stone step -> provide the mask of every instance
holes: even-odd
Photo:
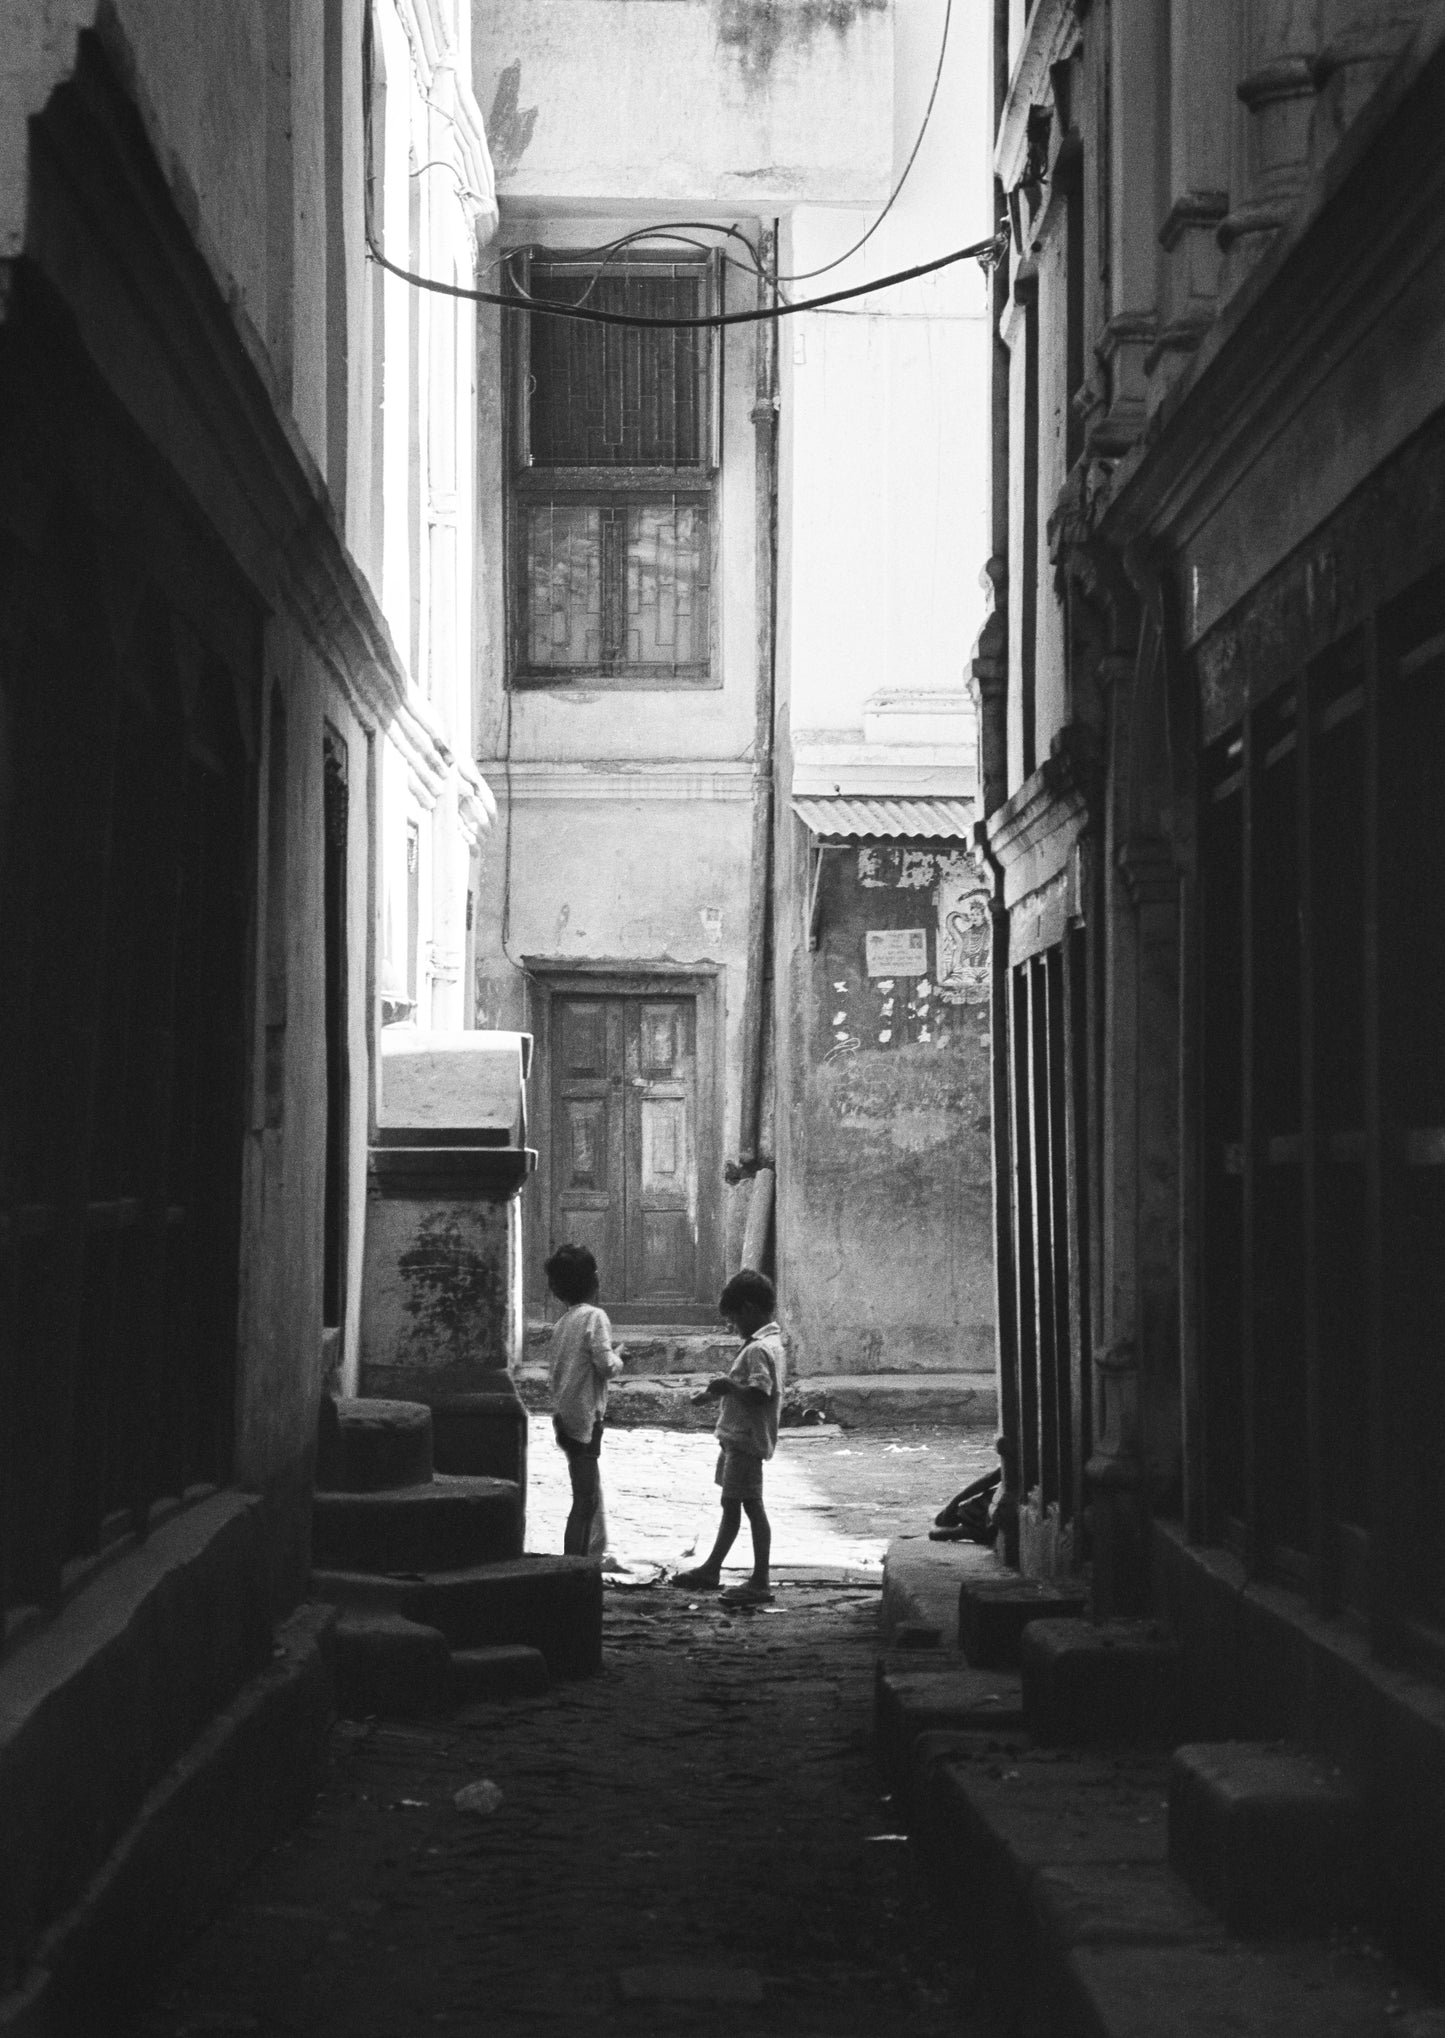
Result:
[[[452,1691],[457,1704],[544,1694],[550,1688],[550,1675],[545,1657],[539,1650],[521,1643],[452,1651],[451,1659]]]
[[[437,1629],[384,1610],[345,1609],[332,1630],[331,1658],[338,1705],[343,1715],[359,1719],[374,1714],[404,1718],[445,1711],[452,1695],[452,1658],[445,1636]]]
[[[1269,1742],[1192,1743],[1175,1750],[1169,1784],[1169,1858],[1194,1892],[1236,1930],[1246,1932],[1323,1927],[1367,1915],[1380,1879],[1372,1855],[1366,1806],[1361,1791],[1337,1769],[1304,1752]]]
[[[664,1377],[673,1374],[701,1374],[706,1377],[725,1369],[737,1354],[738,1340],[717,1327],[613,1324],[613,1344],[623,1358],[624,1371],[620,1379]],[[545,1376],[550,1368],[553,1324],[529,1324],[524,1343],[523,1372]]]
[[[312,1572],[312,1596],[350,1610],[396,1614],[442,1631],[452,1651],[521,1643],[541,1651],[553,1676],[586,1676],[600,1668],[602,1645],[602,1586],[599,1562],[589,1558],[528,1555],[466,1569],[397,1577],[325,1567]]]
[[[895,1792],[906,1787],[913,1744],[922,1734],[940,1731],[959,1733],[1017,1731],[1022,1727],[1021,1683],[1017,1672],[982,1671],[963,1666],[951,1652],[906,1649],[878,1658],[875,1676],[874,1734],[884,1773]]]
[[[1171,1747],[1178,1738],[1180,1649],[1159,1624],[1147,1619],[1084,1620],[1043,1618],[1030,1621],[1023,1629],[1020,1646],[1023,1717],[1031,1737],[1041,1745],[1070,1746],[1125,1742],[1148,1747]]]
[[[318,1429],[317,1485],[331,1491],[357,1493],[426,1485],[433,1475],[433,1440],[431,1411],[422,1403],[366,1397],[322,1399]]]
[[[810,1420],[832,1423],[843,1429],[891,1429],[926,1423],[968,1427],[993,1426],[997,1415],[996,1385],[992,1374],[888,1374],[872,1376],[811,1375],[790,1379],[784,1395],[783,1418],[785,1425]],[[705,1371],[624,1372],[610,1387],[607,1421],[618,1427],[711,1428],[716,1418],[716,1409],[694,1409],[691,1399],[715,1373],[726,1368],[738,1349],[735,1341],[721,1341],[716,1361]],[[546,1364],[528,1360],[519,1370],[516,1384],[527,1408],[541,1414],[550,1408],[550,1377]]]
[[[361,1572],[424,1572],[460,1569],[522,1554],[522,1519],[518,1486],[510,1480],[442,1475],[426,1485],[365,1492],[316,1492],[313,1513],[313,1562],[322,1567]]]
[[[1437,2009],[1416,1981],[1369,1941],[1356,1944],[1338,1932],[1242,1938],[1230,1934],[1222,1918],[1189,1889],[1168,1863],[1167,1764],[1163,1757],[1115,1751],[1068,1756],[1033,1749],[1024,1737],[927,1733],[914,1742],[909,1827],[921,1870],[938,1899],[963,1921],[982,1985],[1009,2026],[1038,2038],[1243,2038],[1379,2038],[1380,2032],[1430,2032]]]
[[[1020,1667],[1022,1638],[1028,1624],[1039,1619],[1079,1619],[1085,1611],[1085,1594],[1082,1585],[1027,1578],[1000,1565],[992,1575],[968,1578],[960,1585],[958,1611],[958,1646],[974,1668],[1002,1669]]]

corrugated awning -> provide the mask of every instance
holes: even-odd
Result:
[[[970,840],[975,816],[974,803],[968,799],[922,798],[871,798],[837,795],[795,797],[792,801],[793,810],[815,836],[822,838],[914,838]]]

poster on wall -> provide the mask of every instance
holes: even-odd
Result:
[[[946,1003],[971,1004],[986,1001],[990,991],[992,928],[988,894],[974,870],[944,871],[938,887],[938,947],[937,984]]]
[[[891,977],[922,977],[928,974],[928,941],[926,928],[867,930],[865,934],[866,969],[870,978]]]

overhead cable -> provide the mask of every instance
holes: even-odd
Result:
[[[997,265],[1008,248],[1007,235],[1001,231],[990,238],[890,274],[801,301],[787,301],[746,310],[713,313],[684,318],[663,318],[604,311],[580,304],[566,305],[538,300],[516,292],[502,293],[469,288],[415,273],[390,260],[381,249],[368,221],[366,235],[368,252],[377,265],[416,288],[465,301],[496,305],[544,316],[566,318],[590,323],[644,329],[715,329],[776,319],[892,288],[966,260],[977,260],[987,271]]]

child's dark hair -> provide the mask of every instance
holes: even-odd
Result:
[[[726,1314],[741,1312],[761,1315],[766,1318],[772,1314],[775,1304],[775,1285],[763,1274],[752,1269],[743,1269],[729,1279],[722,1291],[719,1303],[720,1312]]]
[[[571,1306],[590,1300],[598,1286],[599,1278],[596,1260],[590,1248],[565,1242],[556,1248],[543,1265],[551,1289],[558,1299]]]

